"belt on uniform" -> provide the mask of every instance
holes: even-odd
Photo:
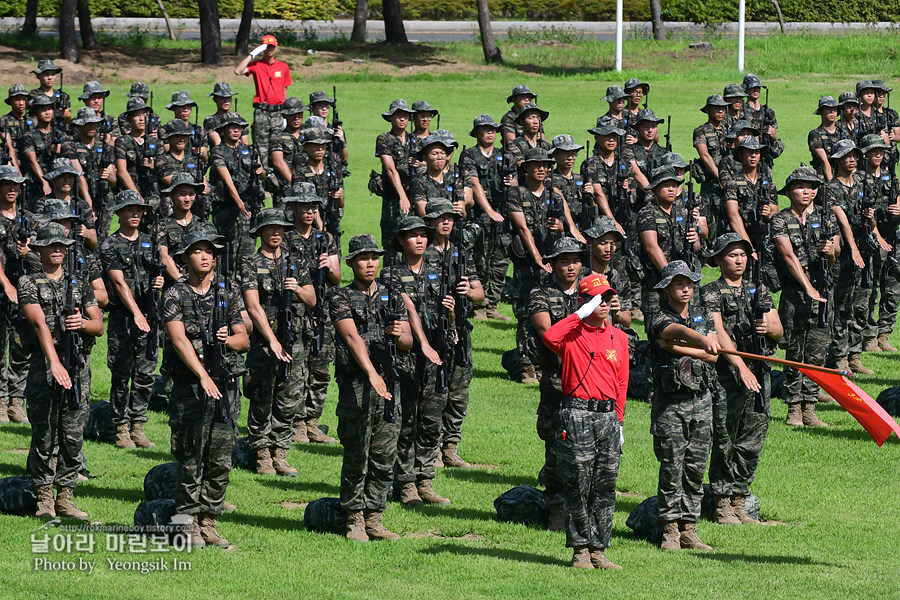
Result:
[[[614,411],[615,404],[615,400],[611,399],[606,400],[586,399],[570,397],[565,397],[562,402],[562,408],[578,409],[593,412],[599,412],[604,413]]]
[[[277,112],[282,110],[284,104],[278,104],[276,105],[264,103],[257,103],[253,103],[253,107],[260,110],[272,112]]]

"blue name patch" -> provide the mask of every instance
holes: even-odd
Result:
[[[249,151],[245,149],[246,150],[242,150],[241,153],[242,155],[246,155],[249,154]]]
[[[680,216],[676,216],[676,222],[680,222],[683,221],[683,217]]]
[[[145,248],[148,248],[152,245],[148,242],[143,242],[142,241],[141,246]]]
[[[820,225],[819,223],[815,222],[813,223],[811,223],[811,227],[814,228],[814,229],[819,227]]]
[[[383,302],[387,302],[389,298],[389,296],[387,295],[383,295],[382,294],[381,299]]]
[[[703,316],[699,315],[698,315],[694,317],[693,316],[693,321],[696,322],[701,322],[704,320]]]
[[[428,277],[430,280],[434,280],[437,279],[437,275],[435,274],[429,274]]]

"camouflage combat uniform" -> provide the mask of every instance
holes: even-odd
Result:
[[[821,125],[808,133],[808,146],[811,153],[811,165],[815,170],[820,179],[825,180],[825,174],[823,165],[820,159],[813,151],[819,149],[824,150],[825,154],[830,157],[834,151],[834,146],[841,138],[840,130],[836,127],[834,132],[830,133]]]
[[[380,223],[382,244],[387,252],[388,261],[392,250],[395,250],[395,238],[397,231],[397,225],[401,217],[399,202],[399,193],[394,188],[385,168],[381,174],[383,186],[382,206]],[[375,150],[375,156],[380,159],[384,155],[392,157],[402,185],[409,199],[410,188],[409,155],[407,146],[396,136],[391,132],[379,134],[376,141]]]
[[[699,270],[699,262],[693,254],[693,250],[686,238],[687,231],[686,227],[688,212],[682,202],[676,201],[667,214],[654,199],[640,211],[636,219],[636,231],[638,239],[642,231],[655,231],[657,235],[657,242],[668,262],[687,257],[690,268]],[[641,257],[645,276],[642,282],[641,293],[641,310],[648,317],[658,311],[665,302],[662,292],[653,288],[660,280],[660,272],[652,262],[642,242],[641,247]]]
[[[145,135],[143,144],[139,143],[130,135],[126,135],[116,138],[115,145],[115,160],[125,160],[127,171],[131,177],[136,189],[146,203],[153,207],[153,212],[157,211],[159,204],[159,189],[154,170],[143,166],[143,159],[145,154],[155,159],[163,150],[163,143],[154,136]],[[142,231],[148,228],[152,219],[144,218],[141,224]],[[117,193],[126,189],[120,177],[117,184]],[[152,213],[148,210],[147,217],[151,217]]]
[[[517,120],[519,113],[511,109],[504,114],[501,119],[500,122],[501,127],[498,133],[504,137],[508,134],[514,134],[515,138],[519,138],[524,136],[524,130]]]
[[[713,240],[719,235],[727,231],[728,223],[724,208],[725,198],[724,189],[725,181],[713,176],[702,161],[697,159],[692,171],[694,181],[701,184],[700,193],[708,214],[711,227],[709,238]],[[728,151],[725,139],[725,126],[715,128],[711,123],[707,122],[694,129],[693,136],[693,143],[694,149],[700,144],[706,144],[710,156],[717,166]]]
[[[269,144],[269,151],[270,163],[267,170],[270,174],[268,178],[272,185],[273,206],[279,207],[283,205],[282,198],[288,194],[289,183],[282,179],[271,163],[271,156],[273,152],[278,151],[282,152],[283,159],[288,168],[293,170],[293,166],[300,156],[305,154],[302,143],[303,137],[299,129],[295,135],[283,128],[282,130],[272,135]]]
[[[90,148],[79,140],[69,140],[61,145],[60,157],[78,161],[86,179],[92,200],[91,210],[92,216],[97,218],[96,228],[98,235],[98,243],[101,243],[107,237],[113,214],[108,210],[114,200],[111,186],[105,185],[106,193],[101,195],[101,181],[99,177],[101,169],[101,164],[115,166],[114,148],[107,144],[100,144],[99,140],[95,140]]]
[[[751,230],[757,220],[756,216],[761,204],[774,204],[777,210],[777,189],[771,178],[764,176],[758,172],[756,182],[751,182],[740,170],[733,179],[728,180],[725,187],[723,209],[727,202],[736,202],[741,219],[748,234],[752,235]],[[722,234],[732,231],[731,223],[726,220],[718,233]]]
[[[882,168],[880,176],[870,173],[866,173],[868,193],[875,199],[875,220],[882,237],[895,248],[888,253],[879,247],[873,259],[872,277],[873,285],[869,295],[867,319],[862,335],[864,340],[876,338],[880,335],[890,335],[893,331],[900,306],[900,263],[897,258],[900,248],[896,248],[898,241],[897,232],[898,218],[886,212],[888,205],[896,203],[896,196],[900,191],[900,181]],[[876,320],[876,305],[878,309]]]
[[[214,189],[215,199],[213,203],[212,220],[220,234],[231,241],[231,265],[237,267],[240,257],[251,256],[255,248],[255,240],[249,233],[251,223],[243,218],[236,204],[227,191],[217,171],[221,167],[227,168],[232,178],[235,187],[248,210],[253,211],[248,203],[250,196],[251,169],[253,164],[253,158],[250,146],[240,142],[233,148],[226,143],[219,144],[210,151],[210,184]]]
[[[33,213],[39,210],[34,206],[37,199],[43,196],[43,180],[32,171],[29,163],[25,158],[25,152],[35,152],[38,163],[45,175],[53,170],[53,163],[59,149],[54,143],[56,137],[64,142],[69,138],[52,127],[48,132],[43,132],[35,128],[25,131],[19,141],[18,153],[20,165],[28,179],[27,194],[25,200],[25,208]]]
[[[185,149],[183,158],[179,160],[169,152],[162,152],[156,155],[154,172],[157,188],[161,190],[170,187],[164,183],[163,178],[172,176],[178,173],[189,173],[195,181],[203,182],[206,167],[200,158],[193,154],[189,146]],[[195,201],[191,208],[191,213],[205,220],[210,213],[210,208],[207,204],[209,200],[199,192]],[[164,198],[161,199],[160,212],[164,217],[168,217],[171,211],[171,202],[168,198],[168,194],[163,194]],[[173,253],[178,247],[174,246]]]
[[[343,189],[344,184],[339,161],[332,160],[331,155],[326,153],[322,162],[322,173],[317,173],[309,166],[306,154],[301,145],[300,152],[293,158],[292,171],[292,184],[296,186],[301,182],[310,182],[316,186],[316,195],[327,200],[320,208],[320,216],[323,220],[323,228],[337,240],[338,247],[340,244],[340,225],[343,214],[343,208],[338,208],[335,201],[331,196],[331,192]]]

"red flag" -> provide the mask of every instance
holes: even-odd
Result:
[[[846,410],[857,420],[872,437],[880,448],[893,430],[900,438],[900,425],[874,400],[855,384],[842,375],[824,372],[810,369],[797,368],[804,374],[814,381],[824,389]]]

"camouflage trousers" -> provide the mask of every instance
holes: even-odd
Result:
[[[848,355],[862,352],[862,330],[868,318],[868,307],[870,290],[862,288],[861,283],[862,270],[854,263],[848,250],[839,257],[833,268],[834,275],[833,299],[831,303],[832,318],[831,323],[831,338],[827,353],[826,365],[832,366],[836,364],[837,360]]]
[[[651,410],[651,431],[655,455],[660,464],[658,482],[659,521],[667,522],[680,520],[696,522],[699,518],[703,493],[702,484],[711,445],[712,393],[705,388],[686,398],[659,397],[659,391],[654,397]]]
[[[413,377],[403,378],[408,383],[401,392],[402,406],[402,418],[397,447],[397,458],[394,468],[395,480],[402,484],[434,478],[442,425],[442,414],[447,400],[448,392],[437,392],[435,384],[438,377],[439,366],[428,360],[418,346],[415,354],[416,364],[416,371]]]
[[[465,350],[468,366],[461,364],[459,353],[454,350],[448,375],[448,393],[446,403],[443,410],[442,421],[441,442],[444,446],[449,443],[459,444],[461,437],[461,428],[466,415],[469,402],[469,389],[473,374],[473,351],[471,342]]]
[[[77,410],[70,410],[67,395],[54,380],[47,360],[39,349],[32,354],[25,394],[27,401],[28,416],[32,430],[32,439],[27,461],[28,470],[36,486],[56,484],[63,487],[75,487],[82,462],[83,431],[88,418],[90,393],[90,368],[86,364],[73,384],[80,386],[81,400]],[[54,454],[56,458],[55,472],[53,464]]]
[[[538,437],[544,442],[545,450],[545,461],[543,467],[544,500],[548,506],[558,505],[564,502],[566,494],[565,486],[558,472],[557,437],[559,432],[560,404],[563,397],[559,373],[544,368],[540,383],[540,399],[537,411],[537,421],[536,426]]]
[[[249,234],[250,226],[250,221],[243,218],[234,203],[229,200],[217,202],[213,211],[212,220],[219,234],[225,237],[230,243],[230,251],[229,258],[231,274],[236,274],[240,272],[239,267],[243,258],[251,256],[255,251],[256,239]]]
[[[528,297],[513,297],[510,299],[517,325],[516,330],[516,349],[521,358],[521,364],[523,368],[532,364],[527,348],[528,327],[530,323],[530,318],[527,311],[528,301]]]
[[[473,255],[476,271],[484,289],[485,299],[484,305],[490,307],[496,307],[500,300],[510,262],[505,248],[500,238],[502,224],[488,224],[477,244]]]
[[[653,273],[647,276],[641,284],[641,293],[640,306],[641,310],[644,314],[644,322],[647,323],[654,314],[660,311],[667,301],[664,291],[653,288],[660,280],[660,274],[654,271]]]
[[[556,437],[559,475],[564,485],[565,497],[566,547],[588,547],[599,549],[609,548],[616,496],[615,490],[621,452],[619,435],[620,425],[614,410],[606,413],[567,408],[562,408],[559,413],[559,422]]]
[[[113,424],[147,422],[147,410],[152,389],[158,360],[158,348],[151,359],[146,358],[146,348],[150,342],[148,333],[140,330],[134,323],[131,315],[125,307],[117,306],[109,311],[107,331],[108,336],[107,365],[111,372],[110,397]]]
[[[768,412],[755,412],[755,396],[729,368],[723,369],[718,368],[718,380],[722,389],[722,394],[717,394],[713,402],[712,447],[709,462],[709,480],[714,495],[747,495],[754,476],[765,439],[769,422]],[[767,370],[761,382],[767,410],[771,392],[771,381]]]
[[[20,326],[31,327],[24,322],[24,318],[15,307],[10,307],[7,300],[0,303],[0,365],[0,397],[8,398],[24,398],[30,363],[29,354],[24,347]]]
[[[336,413],[338,420],[338,435],[344,450],[341,474],[340,497],[342,508],[348,511],[364,510],[383,511],[386,506],[387,496],[392,486],[394,465],[397,457],[397,445],[401,424],[401,408],[402,398],[395,397],[394,423],[384,421],[385,400],[376,393],[365,376],[357,377],[341,377],[337,379],[339,395]]]
[[[384,181],[384,194],[382,198],[382,207],[380,220],[381,238],[381,243],[382,247],[385,251],[385,260],[390,254],[393,261],[396,253],[400,250],[395,241],[399,222],[403,216],[400,210],[399,201],[399,197],[394,190],[390,181]],[[388,262],[384,264],[394,264],[392,262]]]
[[[709,232],[706,243],[710,245],[710,250],[718,236],[722,235],[732,230],[729,220],[725,211],[725,205],[724,190],[719,186],[718,182],[713,181],[701,183],[700,195],[706,210],[707,223]]]
[[[280,111],[267,111],[259,109],[255,109],[251,128],[252,134],[252,141],[259,154],[260,164],[267,166],[269,165],[269,142],[272,135],[281,132],[284,127],[284,118]]]
[[[171,430],[171,450],[178,463],[175,499],[176,513],[185,514],[208,513],[218,515],[222,513],[226,489],[229,483],[232,464],[232,454],[237,438],[237,420],[240,414],[240,397],[236,382],[223,391],[230,417],[226,423],[216,419],[216,401],[206,398],[198,380],[191,376],[176,376],[169,400],[169,422]]]
[[[891,334],[897,321],[898,310],[900,303],[900,268],[892,266],[887,252],[881,250],[873,261],[873,288],[869,291],[867,319],[862,335],[864,340],[874,338],[882,334]]]
[[[315,356],[309,351],[306,360],[306,396],[305,401],[298,411],[297,417],[307,419],[320,418],[323,412],[331,377],[330,366],[333,362],[335,354],[334,339],[334,327],[329,321],[325,327],[324,343],[320,356]],[[311,347],[312,340],[306,340],[307,348]]]
[[[784,334],[782,342],[785,349],[785,359],[793,361],[804,362],[816,365],[824,365],[831,332],[831,327],[818,328],[818,307],[813,306],[814,302],[801,290],[792,285],[782,290],[778,310],[779,316],[784,326]],[[784,395],[786,404],[806,402],[817,402],[819,389],[817,384],[793,367],[785,367],[783,381]],[[829,311],[829,322],[834,318],[833,311]]]
[[[262,336],[255,331],[246,360],[247,372],[243,379],[244,396],[249,399],[247,422],[249,447],[254,450],[277,447],[287,449],[291,447],[292,424],[306,397],[306,383],[305,360],[306,350],[302,335],[296,335],[294,344],[287,351],[293,359],[287,381],[282,381],[279,372],[283,363],[273,355],[269,346]]]

